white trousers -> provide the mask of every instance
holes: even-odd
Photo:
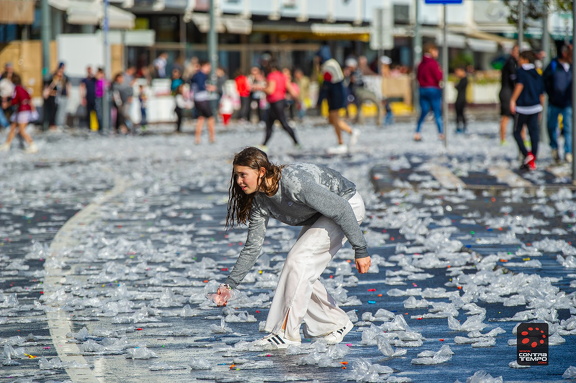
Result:
[[[289,340],[300,341],[300,326],[304,321],[307,335],[314,337],[326,335],[344,326],[348,322],[348,317],[326,290],[319,279],[329,262],[347,240],[341,228],[331,219],[321,216],[313,225],[303,227],[296,242],[288,254],[282,270],[265,326],[265,331],[282,335]],[[359,225],[365,217],[365,207],[361,195],[357,192],[349,201]]]

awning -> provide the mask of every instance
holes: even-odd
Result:
[[[230,33],[237,34],[250,34],[252,31],[252,21],[248,19],[240,18],[235,18],[227,17],[223,19],[224,25],[226,26],[226,30]]]
[[[310,25],[311,32],[319,35],[330,34],[355,34],[370,33],[370,27],[362,27],[354,26],[350,24],[344,24],[322,23],[314,23]]]
[[[453,48],[458,48],[462,49],[466,47],[466,37],[461,35],[450,33],[447,34],[447,39],[448,47]],[[439,33],[437,36],[437,41],[438,45],[443,46],[443,33]]]
[[[273,33],[300,39],[333,40],[339,40],[343,39],[350,40],[357,40],[367,42],[370,40],[370,27],[355,26],[351,24],[323,23],[315,23],[311,24],[303,23],[283,23],[270,22],[254,24],[252,28],[254,32],[267,33]]]
[[[48,0],[49,4],[55,8],[66,12],[67,16],[67,21],[69,24],[84,25],[102,25],[104,17],[104,10],[101,0]],[[131,13],[114,6],[108,6],[108,24],[110,29],[133,29],[134,25],[135,15]]]
[[[78,1],[76,2],[69,2],[69,6],[65,10],[67,14],[67,21],[69,24],[90,25],[96,25],[98,24],[103,12],[100,8],[102,8],[95,2],[82,2]]]
[[[109,6],[108,8],[109,28],[116,29],[133,29],[135,22],[135,15],[129,12],[114,6]]]
[[[491,42],[495,45],[501,45],[507,50],[511,49],[516,42],[515,40],[507,38],[491,33],[480,31],[467,31],[463,33],[469,38],[469,42],[471,46],[477,43],[472,40],[479,40],[483,42]],[[496,48],[488,52],[494,52],[498,49]],[[478,44],[479,48],[481,46]],[[488,45],[483,45],[486,47]],[[487,50],[482,50],[485,52]]]
[[[193,13],[191,18],[194,23],[202,33],[207,33],[210,29],[210,22],[208,14],[200,13]],[[226,29],[224,24],[221,18],[215,18],[216,29],[218,33],[223,33]]]
[[[250,34],[252,31],[252,21],[241,17],[227,16],[216,16],[215,19],[216,28],[219,33],[226,32],[236,34]],[[191,19],[202,33],[207,33],[210,28],[210,24],[209,15],[205,13],[192,13]]]
[[[483,52],[494,53],[498,51],[498,43],[494,41],[486,40],[482,40],[473,38],[469,38],[465,40],[467,40],[467,44],[470,49],[475,52]]]

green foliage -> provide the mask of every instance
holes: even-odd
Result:
[[[451,60],[450,65],[449,65],[451,70],[453,70],[459,67],[465,68],[469,65],[473,65],[474,64],[473,55],[469,52],[465,52],[465,51],[460,53],[455,57]]]
[[[551,12],[555,12],[559,11],[564,12],[572,11],[574,0],[503,0],[503,3],[509,8],[510,12],[508,19],[509,23],[514,24],[518,24],[519,12],[519,2],[523,1],[524,18],[527,25],[529,25],[533,22],[541,20],[544,15]]]
[[[573,0],[556,0],[555,2],[559,10],[566,12],[574,10],[573,9]]]

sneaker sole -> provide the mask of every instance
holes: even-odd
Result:
[[[340,334],[339,336],[339,340],[332,340],[329,336],[326,340],[328,344],[337,344],[343,341],[344,337],[351,331],[354,326],[352,322],[350,320],[346,325],[338,330],[334,332]]]
[[[290,341],[284,339],[278,335],[274,335],[266,339],[266,344],[263,339],[255,342],[254,345],[261,347],[264,347],[271,346],[278,349],[285,349],[292,345],[297,346],[298,346],[302,343],[298,342]]]

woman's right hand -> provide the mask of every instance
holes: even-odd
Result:
[[[217,306],[226,306],[229,300],[231,299],[232,295],[232,290],[229,286],[222,284],[221,284],[218,289],[216,293],[212,295],[212,299]]]

